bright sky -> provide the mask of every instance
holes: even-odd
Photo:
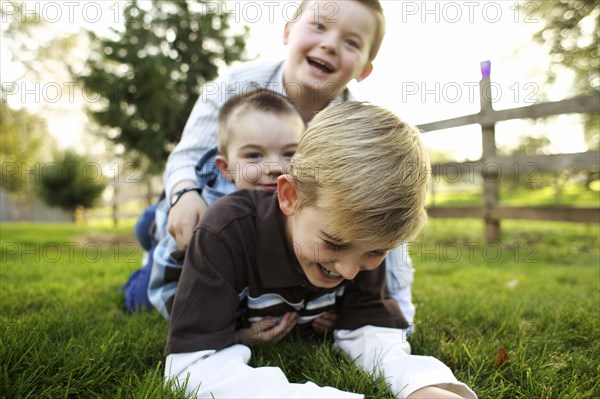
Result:
[[[492,64],[493,93],[497,109],[518,107],[542,100],[539,92],[547,62],[543,51],[531,43],[531,34],[542,26],[534,2],[500,1],[410,1],[382,0],[387,19],[387,33],[371,76],[359,84],[351,83],[350,88],[358,99],[367,100],[392,110],[410,122],[418,124],[475,113],[479,111],[479,97],[476,85],[480,78],[480,61],[490,60]],[[232,13],[231,20],[236,27],[249,26],[250,34],[247,44],[249,55],[271,58],[285,58],[287,51],[282,42],[283,25],[292,15],[294,8],[288,1],[229,1],[224,10]],[[112,0],[76,2],[27,2],[27,9],[36,11],[56,29],[78,31],[83,28],[105,31],[107,27],[123,25],[121,13],[127,2]],[[549,135],[557,152],[571,152],[584,151],[581,128],[572,125],[574,117],[560,117],[553,124],[534,128],[521,120],[497,124],[497,140],[499,144],[512,142],[517,137],[530,133]],[[445,152],[459,159],[479,159],[481,149],[480,128],[476,125],[467,127],[427,134],[423,137],[430,148]],[[81,111],[81,103],[66,100],[69,93],[64,81],[61,99],[62,109],[58,115],[49,116],[49,129],[66,143],[80,143],[86,118]],[[560,84],[549,99],[558,100],[565,97]],[[3,84],[11,81],[3,63]],[[8,102],[17,103],[20,96],[12,95]],[[218,2],[212,2],[211,7],[221,7]]]

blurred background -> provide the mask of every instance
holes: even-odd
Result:
[[[232,64],[257,58],[284,59],[288,52],[282,41],[284,24],[291,19],[298,2],[290,1],[112,1],[51,2],[35,1],[1,1],[1,104],[2,169],[0,215],[1,221],[71,221],[96,225],[131,224],[146,206],[156,200],[162,189],[162,174],[168,154],[177,143],[192,106],[204,86]],[[432,217],[474,217],[487,219],[488,239],[493,240],[500,218],[536,218],[573,221],[595,221],[598,217],[600,181],[599,166],[600,130],[598,108],[600,81],[599,31],[600,7],[598,1],[578,0],[527,1],[382,1],[387,19],[386,37],[369,79],[349,85],[356,97],[389,108],[405,119],[420,126],[432,160],[433,176],[429,202]],[[513,209],[527,207],[527,214]]]

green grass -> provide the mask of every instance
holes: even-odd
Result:
[[[600,339],[599,322],[600,310],[599,226],[544,222],[502,222],[504,234],[502,244],[481,244],[480,234],[483,229],[480,221],[433,220],[422,234],[424,241],[413,246],[413,259],[418,265],[413,297],[418,307],[418,326],[412,343],[417,352],[434,354],[455,370],[466,381],[473,385],[481,398],[598,398],[600,393]],[[506,350],[510,364],[506,367],[496,367],[494,363],[500,347]]]
[[[413,291],[417,312],[416,332],[411,339],[414,353],[437,356],[454,370],[457,377],[472,386],[481,398],[558,398],[571,399],[600,397],[600,307],[599,226],[545,222],[502,222],[502,244],[487,245],[482,242],[483,226],[479,220],[432,220],[410,249],[417,271]],[[126,314],[122,308],[122,295],[118,288],[140,263],[141,253],[127,226],[118,229],[62,225],[2,224],[0,230],[2,264],[0,268],[0,390],[6,398],[179,398],[162,384],[163,353],[168,324],[156,313]],[[256,349],[252,365],[275,365],[281,367],[292,381],[313,381],[363,393],[369,398],[389,398],[383,381],[375,381],[330,347],[326,340],[302,341],[294,334],[277,345]],[[509,364],[494,365],[500,347],[507,351]]]
[[[1,390],[7,398],[52,398],[173,397],[162,385],[162,348],[167,327],[157,314],[144,313],[131,317],[122,311],[122,296],[118,289],[129,273],[140,264],[140,251],[129,232],[132,228],[116,230],[100,229],[89,232],[86,228],[64,225],[3,225],[1,227],[2,263],[0,274],[0,318],[2,325],[0,348],[2,369],[0,374]]]

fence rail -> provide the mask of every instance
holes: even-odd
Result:
[[[483,182],[483,202],[481,206],[428,207],[428,212],[431,218],[475,218],[484,220],[486,241],[491,242],[498,242],[500,238],[500,221],[504,219],[562,221],[585,223],[600,223],[600,208],[577,208],[561,206],[543,207],[509,207],[500,204],[500,175],[518,177],[545,171],[600,169],[600,151],[567,154],[500,156],[496,154],[495,126],[497,122],[515,119],[533,119],[568,113],[596,113],[600,108],[600,94],[585,95],[559,101],[542,103],[506,110],[494,110],[492,102],[485,99],[492,99],[488,63],[482,63],[482,78],[480,83],[480,113],[418,125],[424,133],[473,124],[480,124],[482,128],[482,158],[477,161],[441,163],[432,164],[432,176],[436,178],[443,177],[453,180],[457,176],[479,177]],[[112,219],[115,224],[124,218],[137,218],[148,198],[154,196],[150,187],[145,193],[127,193],[121,192],[102,208],[94,210],[93,215]]]
[[[432,163],[432,176],[437,177],[446,175],[450,172],[460,176],[471,176],[475,174],[482,176],[489,170],[494,169],[499,169],[504,173],[512,175],[519,175],[547,171],[557,171],[567,169],[572,169],[576,170],[592,168],[600,168],[600,151],[589,151],[582,153],[573,153],[542,155],[524,155],[502,156],[491,157],[485,162],[477,161],[439,163]]]
[[[437,177],[441,176],[448,177],[448,172],[463,176],[479,176],[483,178],[483,204],[478,207],[428,207],[428,214],[434,218],[482,218],[485,226],[485,234],[487,242],[498,242],[500,238],[500,220],[505,219],[518,219],[564,221],[587,223],[600,223],[600,208],[546,207],[509,207],[500,205],[500,191],[499,182],[501,174],[517,175],[541,171],[553,171],[569,169],[578,170],[600,168],[600,151],[571,154],[519,156],[498,156],[496,152],[495,133],[495,126],[497,122],[515,119],[532,119],[570,113],[597,113],[600,109],[600,94],[584,95],[559,101],[542,103],[506,110],[494,110],[492,102],[485,99],[492,99],[490,76],[491,65],[487,61],[481,63],[482,78],[479,83],[480,95],[480,113],[418,125],[424,133],[479,123],[482,128],[482,158],[478,161],[436,164],[432,165],[432,176]]]
[[[597,94],[590,94],[553,102],[532,104],[528,106],[511,109],[501,110],[490,109],[486,107],[479,113],[419,125],[419,128],[426,132],[475,124],[488,125],[492,125],[497,122],[515,119],[534,119],[561,114],[574,113],[588,113],[597,112],[600,108],[600,96]],[[491,98],[491,94],[487,94],[485,98]],[[485,101],[486,104],[492,104],[488,101]],[[485,78],[481,81],[485,82]]]
[[[495,219],[541,220],[550,221],[562,221],[584,223],[600,223],[600,210],[596,208],[577,208],[560,206],[546,207],[511,207],[499,206],[492,208],[487,208],[473,206],[469,207],[428,207],[428,215],[433,218],[462,218]]]

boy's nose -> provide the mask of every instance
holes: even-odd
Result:
[[[336,271],[344,277],[345,279],[350,280],[354,279],[360,270],[360,263],[357,261],[350,260],[346,260],[337,262],[336,267]]]
[[[328,34],[330,35],[324,35],[321,42],[320,47],[326,51],[335,54],[337,53],[338,41],[336,35],[332,34]]]
[[[265,174],[274,176],[278,176],[282,174],[283,167],[282,162],[279,158],[274,158],[276,159],[270,159],[264,163],[263,167],[265,171]]]

